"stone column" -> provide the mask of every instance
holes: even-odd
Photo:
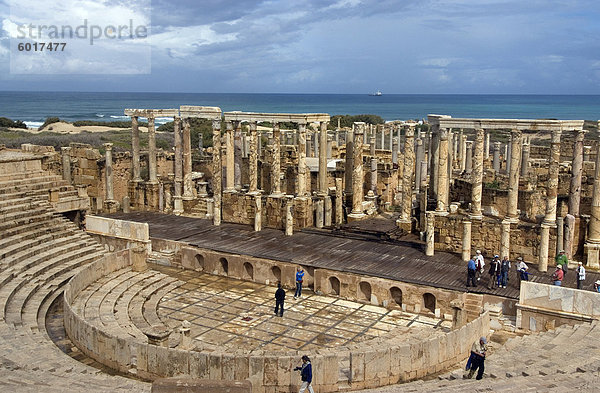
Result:
[[[114,200],[113,176],[112,161],[112,149],[113,143],[104,143],[105,151],[105,201],[110,201]]]
[[[393,149],[393,140],[394,138],[393,133],[393,129],[391,128],[389,128],[389,143],[388,141],[390,151],[394,150]]]
[[[522,134],[520,130],[514,129],[511,132],[511,154],[510,158],[511,166],[509,174],[509,188],[507,206],[507,218],[512,222],[518,222],[519,218],[517,211],[518,203],[519,173],[519,162],[521,158],[521,152]]]
[[[443,215],[447,214],[449,194],[448,179],[448,129],[442,127],[439,131],[439,160],[437,190],[437,204],[436,213]]]
[[[501,166],[500,159],[500,155],[501,143],[499,142],[494,142],[493,145],[493,168],[496,174],[500,173]]]
[[[287,196],[286,198],[285,209],[285,235],[290,237],[293,233],[293,225],[294,225],[292,212],[293,206],[294,201],[293,196]]]
[[[584,146],[583,151],[583,160],[587,162],[588,161],[590,161],[591,153],[592,146]]]
[[[319,145],[319,156],[318,189],[318,193],[321,195],[327,195],[327,122],[320,122]]]
[[[183,119],[183,131],[182,135],[183,143],[183,194],[182,199],[188,201],[194,199],[194,187],[192,177],[192,164],[191,141],[190,124],[188,119]]]
[[[335,197],[335,223],[337,227],[343,224],[343,201],[342,178],[336,178],[335,181],[336,192]]]
[[[538,260],[538,270],[541,272],[546,272],[548,269],[548,261],[549,241],[549,237],[550,225],[543,223],[542,222],[541,227],[540,246]]]
[[[376,196],[377,194],[377,158],[371,158],[370,168],[371,170],[370,189]]]
[[[473,165],[473,142],[471,141],[466,141],[465,165],[465,171],[464,169],[465,174],[469,175],[472,173]]]
[[[64,180],[70,184],[72,182],[71,169],[71,159],[70,155],[71,151],[71,147],[61,147],[62,159],[62,174],[63,180]]]
[[[333,226],[332,225],[332,201],[330,196],[329,195],[325,195],[323,199],[324,207],[324,226],[329,227]]]
[[[221,120],[217,119],[212,121],[213,152],[212,155],[213,166],[212,171],[212,184],[214,204],[213,223],[216,227],[221,224],[221,215],[222,173],[221,150]]]
[[[402,181],[402,203],[399,223],[410,225],[411,221],[412,201],[412,184],[415,161],[414,152],[414,127],[410,126],[405,129],[404,158]]]
[[[427,217],[426,240],[426,245],[425,256],[434,256],[434,245],[435,235],[434,228],[435,212],[427,212],[426,217]]]
[[[371,135],[369,141],[369,146],[371,158],[376,156],[376,137],[375,135]]]
[[[484,129],[476,129],[475,149],[474,156],[474,164],[472,174],[472,185],[471,218],[474,219],[482,219],[482,205],[483,175],[484,153],[485,148],[484,143]]]
[[[510,238],[511,224],[511,220],[506,219],[501,222],[501,232],[500,255],[501,259],[505,256],[510,257]]]
[[[423,140],[419,135],[416,139],[415,158],[415,192],[418,193],[420,192],[421,174],[420,168],[420,164],[424,159],[424,153]]]
[[[490,147],[490,136],[489,132],[485,134],[485,139],[484,154],[484,158],[485,160],[489,159]]]
[[[397,167],[398,161],[398,139],[396,138],[394,138],[392,144],[392,161],[393,167]]]
[[[333,138],[331,136],[327,136],[327,147],[326,152],[327,150],[326,156],[328,160],[331,159],[332,159]]]
[[[352,192],[352,179],[353,163],[353,159],[354,151],[353,153],[354,139],[354,125],[353,123],[351,132],[347,131],[346,134],[346,150],[344,171],[345,191],[347,197],[349,202],[351,200]]]
[[[319,134],[317,131],[313,131],[312,133],[313,145],[313,149],[315,149],[311,152],[311,156],[314,157],[319,157],[320,147],[320,141]]]
[[[352,181],[352,211],[350,215],[353,218],[359,218],[365,216],[362,210],[363,196],[363,184],[364,180],[363,175],[363,160],[362,147],[363,135],[365,127],[365,123],[356,121],[354,129],[354,149]]]
[[[432,195],[433,198],[437,198],[438,187],[438,183],[439,159],[439,131],[440,133],[439,125],[433,125],[431,128],[431,142],[430,163],[430,167],[429,171],[430,175],[430,186],[429,191]]]
[[[323,228],[324,224],[324,205],[323,200],[318,200],[314,202],[315,214],[315,227],[321,229],[319,228]]]
[[[281,190],[281,169],[280,160],[280,140],[279,136],[280,134],[280,130],[278,122],[273,122],[273,134],[274,138],[273,153],[273,162],[271,168],[271,183],[272,181],[271,191],[272,195],[277,196],[282,195]]]
[[[147,259],[147,249],[145,246],[138,243],[133,246],[134,247],[129,248],[129,256],[131,263],[132,271],[137,272],[142,272],[148,270]]]
[[[568,260],[573,260],[573,250],[575,238],[575,227],[576,219],[572,214],[567,214],[565,218],[564,233],[564,243],[562,248],[558,250],[564,249],[566,253]],[[558,217],[557,219],[557,226],[558,224]]]
[[[148,162],[149,182],[153,183],[157,183],[157,156],[155,138],[155,120],[153,115],[148,116],[148,156],[149,154]]]
[[[564,247],[564,218],[559,216],[558,216],[556,221],[557,227],[557,235],[556,250],[556,254],[558,254]]]
[[[558,190],[559,165],[560,155],[560,145],[561,131],[553,131],[551,139],[551,153],[549,161],[549,175],[546,200],[546,212],[544,220],[545,225],[554,226],[556,221],[557,200]]]
[[[257,142],[257,126],[256,122],[250,122],[249,127],[250,134],[249,139],[249,193],[254,194],[258,194],[258,165]],[[274,142],[274,146],[279,144],[279,134]]]
[[[182,138],[181,133],[181,118],[177,115],[174,119],[174,142],[175,146],[174,169],[174,209],[173,214],[180,215],[184,211],[182,201],[183,164]]]
[[[233,125],[229,120],[226,124],[226,164],[226,183],[225,192],[235,192],[235,175],[234,150],[234,146]]]
[[[511,134],[510,140],[505,149],[505,153],[506,169],[506,174],[509,175],[511,166],[512,148],[512,136]]]
[[[463,225],[462,248],[462,260],[466,262],[470,260],[471,256],[471,235],[472,223],[469,219],[465,218],[463,220]]]
[[[307,193],[306,183],[307,179],[306,152],[306,123],[300,123],[298,126],[298,171],[297,186],[298,184],[297,193],[297,197],[304,197]]]
[[[583,151],[584,131],[580,129],[577,133],[573,149],[572,172],[570,185],[569,206],[569,214],[573,215],[576,218],[580,216],[580,201],[583,165]]]
[[[521,172],[520,175],[524,177],[528,175],[529,162],[530,158],[530,144],[528,140],[524,140],[522,146]]]
[[[588,231],[585,246],[587,253],[587,266],[593,268],[598,269],[600,266],[600,213],[600,145],[599,143],[596,155],[595,172],[590,217]]]
[[[258,194],[254,196],[254,205],[255,210],[254,225],[254,231],[258,232],[262,230],[262,207],[261,196]]]
[[[461,172],[465,171],[466,167],[467,144],[467,139],[466,135],[464,135],[462,130],[461,128],[460,139],[460,160],[459,158],[460,164],[460,170]]]
[[[234,124],[234,183],[234,187],[236,191],[240,191],[242,187],[241,172],[242,163],[241,144],[241,127],[242,125],[240,121],[236,121]]]
[[[421,182],[420,187],[420,191],[422,191],[426,193],[427,183],[427,162],[425,161],[421,161],[420,166],[420,178]]]
[[[139,137],[138,116],[131,116],[132,124],[132,180],[136,182],[141,181],[140,170],[140,142]]]

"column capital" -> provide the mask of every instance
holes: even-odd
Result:
[[[65,154],[71,153],[69,152],[73,149],[70,147],[61,147],[61,152]]]
[[[221,127],[221,120],[219,119],[215,119],[213,120],[212,121],[212,125],[213,131],[218,130],[220,131]]]
[[[416,129],[412,125],[405,128],[405,136],[408,137],[414,137],[414,130]]]
[[[256,131],[257,129],[257,123],[254,121],[253,121],[249,123],[249,130],[252,131]]]
[[[522,135],[522,131],[518,129],[511,129],[510,134],[511,132],[511,137],[513,137],[520,138]]]
[[[113,143],[104,143],[103,146],[104,146],[106,151],[112,151]]]
[[[560,143],[561,141],[561,139],[562,131],[558,130],[553,130],[551,134],[551,143],[555,144],[556,143]]]
[[[230,121],[226,121],[226,130],[228,131],[232,131],[233,129],[233,125],[232,121],[228,120]]]
[[[576,141],[579,142],[583,142],[584,138],[585,138],[586,130],[580,129],[575,131],[576,137]]]

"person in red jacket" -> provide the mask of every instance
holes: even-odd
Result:
[[[554,285],[559,286],[563,285],[562,284],[562,281],[564,276],[564,272],[560,264],[557,264],[555,272],[552,274],[552,278]]]

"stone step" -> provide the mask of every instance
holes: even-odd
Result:
[[[18,195],[25,192],[32,194],[41,195],[44,191],[46,192],[51,189],[59,188],[59,192],[61,190],[65,191],[68,187],[72,187],[67,183],[62,180],[49,180],[45,179],[44,181],[34,182],[28,182],[21,184],[8,184],[0,188],[0,199],[5,199],[10,198],[14,195]]]
[[[0,307],[3,312],[2,317],[6,320],[13,323],[20,322],[20,315],[23,303],[26,301],[31,290],[35,290],[47,280],[55,277],[61,273],[74,269],[97,258],[99,254],[93,247],[87,247],[82,243],[74,243],[58,252],[59,255],[44,262],[38,263],[33,268],[29,269],[23,274],[16,276],[6,285],[0,289],[0,306],[3,302],[5,307]],[[26,285],[30,285],[25,290],[25,294],[20,290]],[[18,320],[10,318],[15,317],[18,312]]]
[[[47,175],[47,172],[40,170],[32,170],[25,172],[19,172],[4,174],[0,174],[0,182],[4,183],[12,181],[19,181],[24,179],[39,178]]]
[[[169,321],[164,320],[158,313],[158,305],[162,299],[174,289],[186,283],[178,280],[175,281],[163,280],[163,284],[168,282],[168,284],[158,289],[146,298],[148,299],[142,306],[142,310],[143,318],[146,323],[144,326],[169,325]]]
[[[66,223],[58,221],[58,222],[53,221],[46,224],[36,222],[7,230],[3,232],[3,237],[0,241],[0,258],[4,258],[16,252],[24,247],[23,242],[29,245],[30,240],[34,242],[43,236],[47,235],[60,234],[61,236],[73,234],[75,229],[70,227]]]
[[[5,219],[0,222],[0,233],[2,233],[6,230],[19,227],[19,226],[31,223],[45,221],[55,216],[55,214],[49,210],[45,207],[39,207],[35,210],[30,210],[30,215],[24,215],[20,217],[12,219]]]
[[[63,178],[56,175],[48,174],[45,172],[35,172],[30,174],[26,173],[19,174],[19,178],[5,179],[7,178],[0,177],[0,189],[2,189],[13,186],[27,185],[32,184],[41,183],[45,183],[53,181],[56,182],[64,182]]]
[[[79,257],[73,256],[68,260],[55,264],[50,268],[41,274],[39,272],[35,278],[35,287],[32,287],[31,283],[26,287],[21,287],[18,293],[15,293],[12,301],[7,306],[7,314],[20,312],[21,316],[28,311],[27,306],[31,303],[33,309],[32,314],[33,319],[37,320],[37,308],[47,293],[65,285],[72,276],[82,267],[102,257],[104,253],[95,251],[90,248],[85,248],[80,250]],[[22,323],[22,317],[15,321],[9,321],[7,316],[7,321],[15,324]],[[41,298],[36,302],[31,300],[38,292]]]

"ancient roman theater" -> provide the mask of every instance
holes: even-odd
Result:
[[[478,119],[431,115],[420,121],[395,121],[374,125],[355,121],[350,128],[334,124],[329,114],[222,112],[219,107],[183,106],[173,109],[124,109],[132,121],[130,150],[108,143],[100,150],[76,142],[60,149],[24,143],[19,150],[0,146],[0,332],[0,386],[8,391],[177,392],[182,391],[274,393],[297,392],[301,383],[298,367],[304,354],[311,358],[315,392],[363,391],[367,392],[552,391],[594,391],[600,382],[600,295],[593,286],[600,277],[600,157],[597,124],[580,120]],[[483,380],[462,378],[473,343],[486,336],[489,345]],[[513,262],[506,287],[490,282],[488,268],[494,254]],[[175,146],[156,148],[157,118],[171,119]],[[474,287],[467,286],[467,262],[480,251],[486,260]],[[563,249],[569,262],[562,286],[551,285],[556,255]],[[191,127],[199,122],[211,125],[212,142],[192,146]],[[273,313],[278,283],[286,290],[283,316]],[[518,257],[528,265],[529,280],[522,280],[515,267]],[[580,261],[588,276],[578,290],[575,271]],[[297,269],[303,269],[302,296],[294,297]]]

